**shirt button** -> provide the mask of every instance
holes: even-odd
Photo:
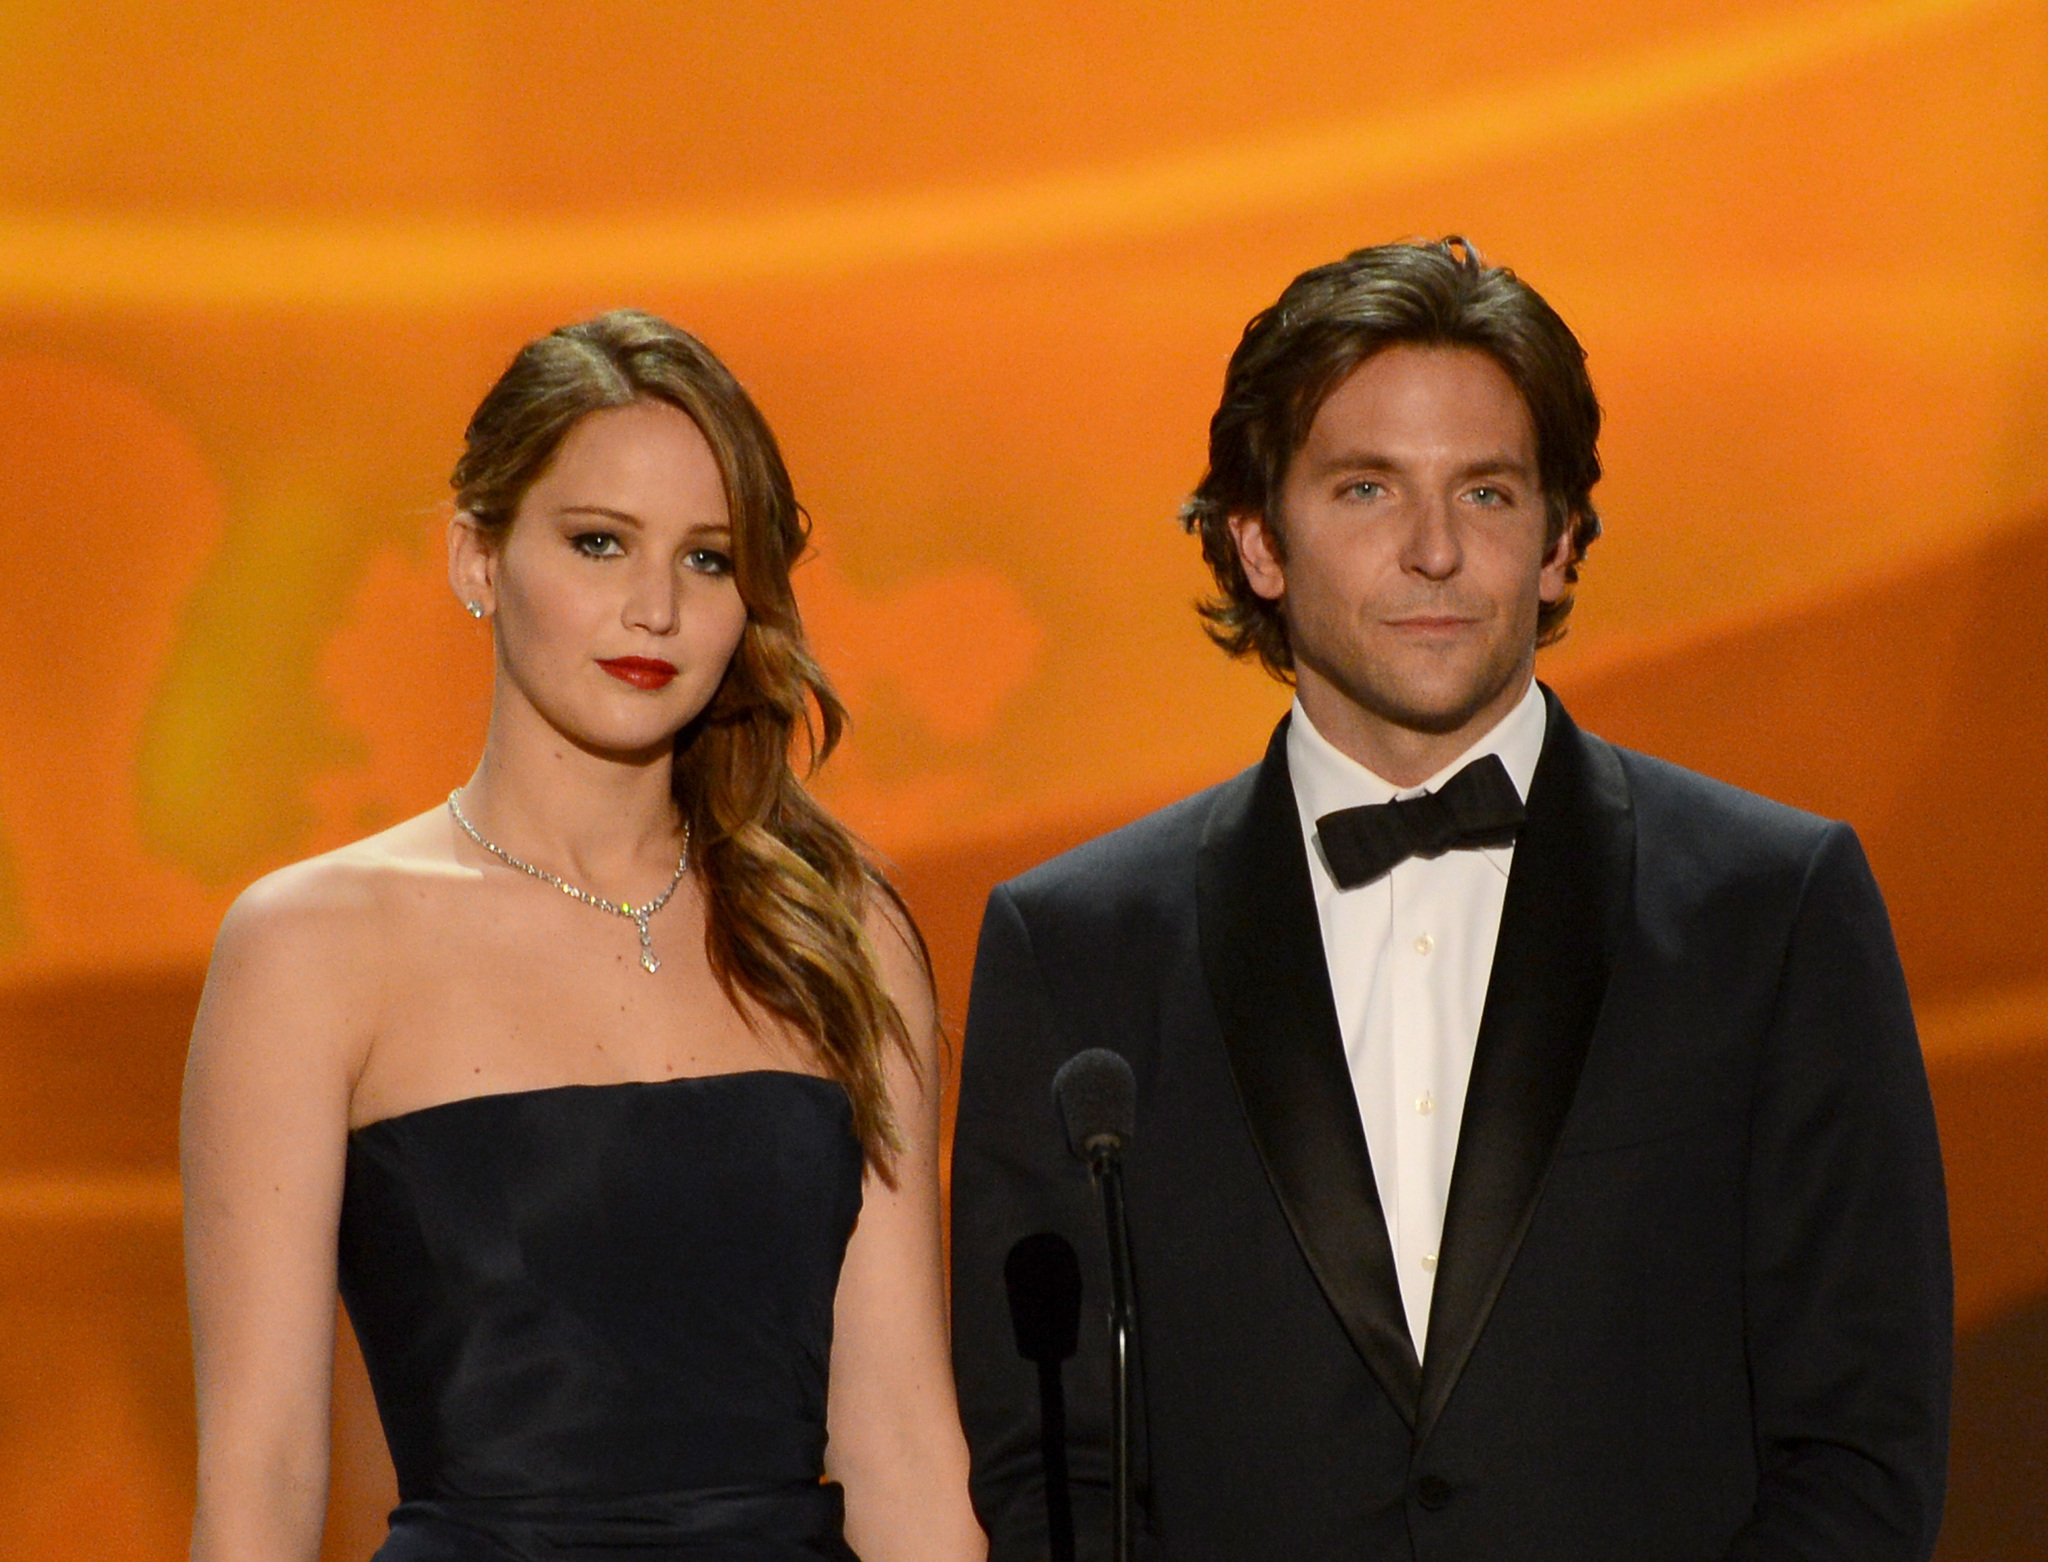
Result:
[[[1415,1107],[1418,1114],[1426,1116],[1432,1114],[1435,1108],[1434,1098],[1431,1092],[1426,1091],[1416,1100]]]
[[[1421,1267],[1427,1272],[1433,1273],[1437,1265],[1437,1256],[1434,1252],[1423,1255],[1420,1260]]]
[[[1418,954],[1426,956],[1434,949],[1434,940],[1429,934],[1425,933],[1415,938],[1413,947]]]

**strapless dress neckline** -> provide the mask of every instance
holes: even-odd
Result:
[[[822,1479],[833,1306],[844,1250],[860,1208],[863,1162],[846,1093],[835,1081],[794,1071],[766,1069],[494,1092],[436,1103],[366,1123],[349,1134],[339,1250],[342,1293],[361,1344],[398,1476],[401,1503],[377,1562],[589,1562],[628,1555],[636,1562],[779,1562],[851,1556],[840,1535],[839,1491]]]
[[[819,1087],[844,1099],[844,1088],[837,1080],[796,1070],[762,1067],[697,1074],[671,1075],[658,1078],[605,1081],[573,1081],[537,1086],[521,1086],[444,1099],[377,1118],[349,1129],[350,1138],[393,1124],[478,1103],[591,1092],[618,1091],[629,1092],[673,1086],[716,1086],[722,1083],[765,1079],[795,1081]]]

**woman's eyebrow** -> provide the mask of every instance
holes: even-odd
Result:
[[[636,526],[640,525],[639,517],[629,513],[599,505],[580,504],[562,506],[557,513],[561,515],[587,515],[606,519],[625,524]]]

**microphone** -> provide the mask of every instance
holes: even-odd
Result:
[[[1055,1074],[1051,1091],[1072,1152],[1087,1165],[1102,1198],[1109,1261],[1110,1297],[1108,1313],[1111,1353],[1112,1562],[1129,1562],[1131,1554],[1130,1363],[1136,1330],[1132,1269],[1121,1160],[1134,1132],[1136,1085],[1130,1065],[1118,1052],[1095,1047],[1073,1055]]]
[[[1094,1170],[1100,1157],[1118,1157],[1134,1133],[1136,1080],[1128,1063],[1120,1054],[1105,1048],[1092,1048],[1073,1055],[1055,1074],[1052,1090],[1073,1153]]]

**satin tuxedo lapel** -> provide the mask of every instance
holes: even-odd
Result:
[[[1286,721],[1281,722],[1257,771],[1221,796],[1205,832],[1197,863],[1197,914],[1202,962],[1224,1038],[1236,1088],[1263,1166],[1310,1268],[1352,1342],[1403,1418],[1413,1427],[1423,1375],[1406,1324],[1395,1265],[1334,1008],[1300,822],[1285,757]]]
[[[1548,726],[1515,853],[1465,1102],[1435,1279],[1415,1434],[1426,1439],[1471,1354],[1528,1227],[1584,1062],[1631,909],[1635,830],[1626,779],[1611,748],[1579,732],[1553,694],[1545,688]]]

